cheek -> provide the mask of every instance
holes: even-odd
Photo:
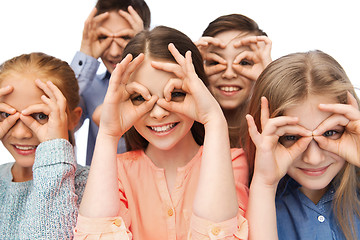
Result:
[[[249,94],[253,87],[255,83],[255,81],[250,80],[246,78],[244,81],[244,83],[243,90],[247,92],[247,94]]]
[[[216,84],[218,77],[217,77],[214,75],[210,76],[212,77],[208,77],[208,88],[210,92],[214,95],[216,87]]]

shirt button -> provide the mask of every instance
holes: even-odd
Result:
[[[78,64],[80,65],[78,66],[82,66],[83,62],[80,60]]]
[[[170,208],[168,211],[168,215],[171,216],[174,214],[173,209]]]
[[[114,224],[118,227],[120,227],[122,223],[123,222],[119,219],[115,219],[114,222]]]
[[[319,216],[318,217],[318,221],[322,223],[323,222],[325,221],[325,217],[321,215]]]
[[[213,227],[211,231],[212,234],[216,236],[219,235],[221,229],[220,228],[216,226],[217,227]]]

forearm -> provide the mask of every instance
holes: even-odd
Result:
[[[118,187],[117,160],[117,144],[119,139],[116,137],[110,137],[102,133],[101,128],[100,129],[97,138],[90,170],[89,175],[84,194],[80,207],[80,212],[83,216],[96,218],[107,217],[114,217],[118,215],[120,206],[120,199]]]
[[[219,222],[230,219],[236,216],[238,212],[238,206],[231,159],[230,148],[227,125],[225,118],[222,116],[206,124],[205,125],[205,135],[203,151],[198,187],[195,197],[194,204],[194,213],[198,216],[215,222]]]
[[[72,239],[78,211],[77,204],[77,197],[75,193],[75,177],[76,163],[75,156],[72,145],[66,140],[62,139],[54,139],[43,143],[39,146],[36,153],[35,162],[33,169],[33,188],[28,198],[25,211],[24,221],[21,222],[20,239],[26,239],[30,236],[35,239]]]
[[[254,176],[253,180],[250,186],[249,199],[246,215],[249,225],[249,239],[254,240],[264,240],[262,239],[274,240],[278,239],[277,231],[276,212],[275,202],[276,186],[268,186],[262,183]]]

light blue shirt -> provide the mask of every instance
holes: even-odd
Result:
[[[340,240],[345,239],[340,226],[333,211],[332,204],[335,192],[335,189],[332,187],[327,191],[316,205],[300,191],[300,185],[294,180],[288,176],[286,176],[280,181],[276,198],[276,202],[277,224],[279,240],[329,240],[333,239]],[[359,233],[360,228],[360,220],[355,217],[355,227]]]
[[[0,239],[72,239],[74,228],[76,223],[79,205],[85,188],[89,167],[84,167],[76,164],[74,149],[70,142],[64,139],[54,139],[42,143],[37,147],[33,169],[33,179],[25,182],[13,182],[13,177],[11,171],[14,162],[4,164],[0,166]]]
[[[83,111],[81,119],[78,128],[82,125],[85,119],[89,119],[89,127],[87,144],[86,165],[90,165],[92,158],[95,145],[96,138],[98,131],[98,127],[92,119],[92,116],[97,106],[102,105],[109,83],[110,75],[109,71],[102,74],[96,74],[100,64],[96,59],[81,52],[77,52],[72,61],[71,66],[75,73],[80,88],[79,93],[81,97],[80,103],[80,107],[82,107]],[[118,153],[122,153],[126,151],[126,147],[124,138],[121,138],[118,145]]]

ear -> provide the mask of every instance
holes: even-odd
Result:
[[[82,113],[82,108],[80,107],[76,107],[75,109],[71,111],[68,123],[68,129],[71,131],[73,131],[78,124],[80,120]]]

